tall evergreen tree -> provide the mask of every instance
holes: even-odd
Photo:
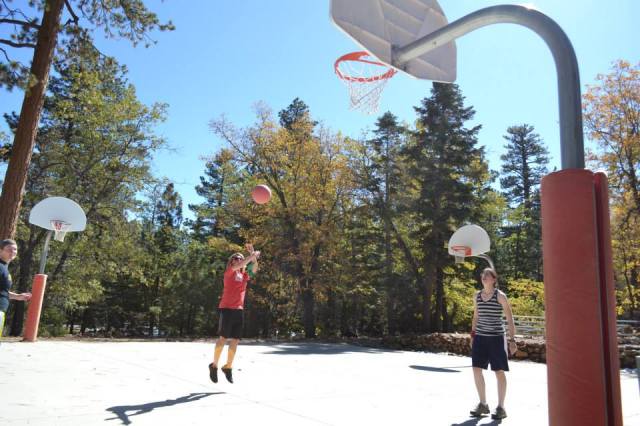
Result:
[[[284,128],[290,131],[294,129],[296,123],[299,123],[304,120],[308,120],[312,125],[312,129],[318,122],[310,120],[309,109],[305,102],[296,97],[288,107],[280,111],[278,114],[280,125]]]
[[[152,283],[148,290],[146,301],[149,314],[149,335],[152,336],[163,309],[163,299],[165,287],[176,277],[176,267],[179,263],[179,252],[178,248],[184,246],[180,233],[180,226],[182,222],[182,199],[175,190],[173,183],[160,183],[152,193],[150,204],[154,204],[149,216],[148,228],[150,231],[148,249],[152,255],[151,273]]]
[[[226,207],[228,203],[232,188],[240,183],[240,177],[233,156],[233,151],[228,149],[222,149],[206,162],[205,175],[200,177],[200,184],[195,188],[198,195],[204,198],[204,202],[200,204],[190,204],[189,208],[195,213],[195,220],[188,222],[196,239],[203,241],[209,237],[223,237],[238,242],[237,229]]]
[[[487,188],[490,176],[484,156],[484,149],[477,146],[477,136],[480,126],[466,128],[466,122],[472,119],[475,113],[472,107],[465,107],[463,97],[457,85],[434,83],[430,97],[423,99],[420,106],[414,108],[418,114],[417,127],[404,152],[408,162],[408,173],[411,180],[405,188],[413,193],[413,199],[409,207],[416,220],[412,237],[417,241],[419,256],[408,260],[418,266],[416,276],[422,296],[422,317],[424,330],[440,330],[451,322],[447,313],[444,285],[444,268],[452,261],[443,248],[455,228],[475,217],[482,201],[480,196]],[[435,308],[431,305],[435,294]]]
[[[541,270],[541,240],[540,201],[539,188],[542,177],[546,174],[549,154],[540,137],[534,130],[533,126],[524,123],[523,125],[509,127],[504,138],[508,141],[505,147],[507,152],[501,156],[502,163],[500,183],[506,199],[512,210],[502,231],[501,251],[505,257],[505,265],[511,266],[503,271],[507,277],[518,278],[542,279]]]
[[[388,332],[394,334],[397,328],[397,322],[396,313],[398,309],[397,303],[398,289],[398,277],[394,275],[394,240],[401,237],[394,233],[393,221],[398,211],[398,202],[397,197],[402,187],[402,171],[400,155],[400,151],[405,139],[406,129],[398,123],[397,118],[391,112],[387,112],[377,119],[374,137],[370,142],[373,152],[370,171],[369,188],[374,194],[374,205],[378,212],[379,221],[383,228],[382,241],[384,273],[383,280],[386,292]]]

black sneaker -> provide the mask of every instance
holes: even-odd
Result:
[[[492,413],[492,419],[496,420],[503,419],[507,417],[507,414],[503,407],[497,406],[495,411],[493,415]]]
[[[228,382],[233,383],[232,370],[233,369],[229,368],[222,367],[221,369],[225,376]]]
[[[474,409],[470,411],[471,416],[478,417],[482,417],[482,416],[490,413],[490,408],[489,410],[488,404],[480,402]]]
[[[218,368],[213,365],[213,363],[212,363],[208,365],[209,369],[209,376],[212,382],[217,383],[218,381],[218,377],[217,372]]]

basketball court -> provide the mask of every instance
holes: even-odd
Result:
[[[468,357],[384,350],[337,344],[295,343],[257,343],[241,345],[235,365],[235,384],[209,382],[207,369],[214,343],[44,341],[37,343],[3,342],[3,372],[0,383],[5,408],[0,411],[1,424],[209,424],[218,421],[271,424],[363,424],[416,423],[452,425],[499,424],[488,417],[472,420],[467,413],[477,401]],[[456,81],[456,51],[454,40],[476,29],[496,23],[516,23],[532,29],[546,41],[555,58],[558,76],[562,170],[543,179],[542,206],[549,373],[545,365],[523,362],[514,363],[508,376],[507,421],[517,425],[547,425],[550,414],[554,424],[620,424],[620,400],[625,424],[640,424],[638,380],[633,372],[618,373],[607,186],[606,177],[584,170],[579,74],[573,49],[564,32],[547,16],[523,6],[507,5],[481,9],[449,24],[436,0],[353,1],[331,0],[331,15],[334,23],[366,51],[349,52],[336,60],[336,75],[348,86],[351,107],[373,115],[388,79],[400,71],[417,78],[442,82]],[[66,232],[81,232],[87,223],[82,209],[71,200],[51,196],[30,216],[30,222],[49,230],[28,314],[25,339],[35,342],[46,279],[44,268],[50,238],[62,241]],[[490,246],[465,239],[450,243],[449,251],[460,263],[466,256],[484,256]],[[496,407],[495,383],[490,374],[485,376],[490,408]],[[251,195],[257,203],[267,203],[271,194],[259,185]]]
[[[0,376],[0,392],[3,396],[3,408],[0,412],[0,425],[155,425],[242,424],[285,425],[347,425],[368,424],[483,425],[499,424],[488,417],[478,420],[467,415],[477,399],[468,357],[418,352],[393,351],[342,344],[243,342],[239,348],[235,363],[234,384],[228,384],[222,376],[218,384],[210,383],[207,368],[214,346],[213,342],[118,342],[41,340],[37,343],[2,342],[3,372]],[[503,424],[522,425],[547,425],[546,365],[527,362],[512,362],[508,375],[507,416]],[[621,372],[624,420],[626,425],[640,424],[640,398],[637,379],[630,370]],[[487,380],[488,402],[493,409],[496,399],[495,380]]]

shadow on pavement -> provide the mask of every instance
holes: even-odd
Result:
[[[463,423],[452,423],[451,426],[473,426],[477,425],[484,419],[486,419],[486,417],[481,417],[479,418],[472,418],[462,422]],[[501,424],[502,420],[492,420],[491,422],[487,423],[482,423],[482,426],[489,425],[497,425]]]
[[[118,418],[122,421],[122,424],[128,425],[132,423],[129,417],[150,412],[156,408],[166,407],[189,402],[198,400],[211,395],[220,394],[224,394],[225,392],[210,392],[206,393],[190,393],[189,395],[173,399],[148,403],[144,404],[115,406],[105,409],[113,413],[118,417],[114,417],[105,420],[114,420]],[[126,413],[131,412],[131,415]]]
[[[456,369],[458,368],[468,368],[471,366],[452,367],[448,368],[436,367],[424,366],[414,365],[410,365],[409,367],[416,370],[426,371],[433,372],[447,372],[445,373],[462,372],[459,370]]]
[[[315,355],[331,355],[349,353],[384,353],[393,352],[392,350],[382,349],[344,344],[310,343],[298,344],[290,343],[272,345],[273,350],[265,352],[263,353],[267,354],[296,355],[314,354]]]

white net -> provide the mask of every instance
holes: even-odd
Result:
[[[366,114],[375,114],[378,110],[380,97],[388,81],[397,71],[376,60],[366,52],[356,52],[343,56],[336,62],[335,67],[336,74],[342,80],[349,90],[350,102],[350,108],[361,111]]]
[[[70,228],[71,224],[60,220],[53,220],[52,219],[51,224],[54,229],[54,239],[61,242],[65,240],[64,239],[69,228]]]

